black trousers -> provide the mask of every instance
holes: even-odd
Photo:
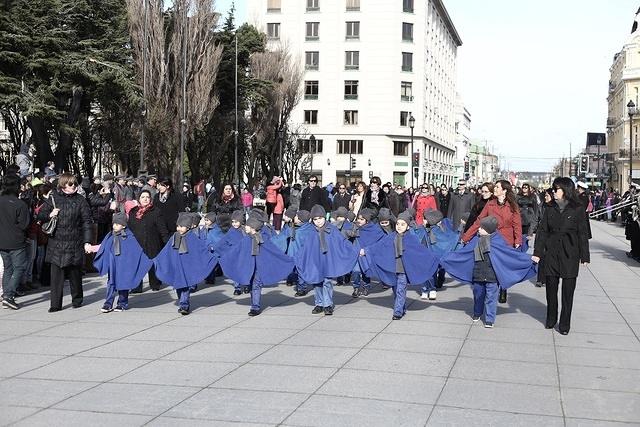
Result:
[[[50,304],[51,308],[58,309],[62,309],[63,291],[65,276],[69,279],[70,285],[70,291],[72,299],[72,304],[75,308],[81,306],[83,301],[83,296],[81,266],[74,266],[60,267],[54,264],[50,264],[51,277],[50,286]]]
[[[162,287],[162,282],[158,279],[155,273],[155,267],[151,266],[150,270],[148,271],[149,283],[151,289],[154,290],[158,290]],[[141,281],[137,288],[136,288],[132,291],[138,292],[142,292],[143,288],[143,281]]]
[[[576,285],[576,278],[563,278],[561,296],[562,305],[558,329],[563,332],[569,332],[574,292]],[[557,323],[558,309],[558,289],[560,281],[560,277],[546,276],[546,290],[547,308],[546,327],[552,327]]]

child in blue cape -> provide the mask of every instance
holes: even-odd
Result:
[[[206,240],[209,247],[211,251],[223,237],[225,233],[221,228],[217,222],[217,215],[211,211],[204,216],[204,229],[206,232]]]
[[[464,247],[446,255],[441,260],[441,264],[451,276],[463,282],[469,283],[473,286],[474,304],[473,322],[478,322],[484,311],[486,328],[493,328],[496,318],[498,297],[500,288],[507,289],[516,284],[536,276],[536,269],[529,255],[509,246],[497,231],[498,221],[493,215],[481,219],[478,234]]]
[[[179,299],[179,313],[186,316],[191,312],[189,303],[191,288],[204,280],[213,270],[217,263],[216,258],[207,245],[206,241],[199,239],[191,229],[194,223],[192,216],[188,214],[178,215],[176,231],[159,254],[154,260],[157,277],[164,282],[169,284],[175,288]]]
[[[128,309],[128,301],[129,291],[137,287],[153,264],[145,254],[133,234],[127,231],[127,218],[125,213],[114,213],[112,219],[112,232],[107,234],[100,245],[94,261],[94,265],[100,275],[108,275],[107,284],[107,293],[105,301],[101,309],[102,314],[114,311],[113,303],[117,292],[118,300],[115,311],[120,312]]]
[[[287,251],[290,236],[293,225],[293,221],[296,213],[297,213],[297,209],[290,207],[284,211],[282,219],[282,223],[281,230],[277,232],[271,237],[271,241],[284,253],[288,252]],[[287,279],[287,286],[292,286],[292,283]]]
[[[440,258],[449,252],[455,249],[459,237],[458,233],[451,230],[443,221],[443,215],[439,210],[429,209],[424,212],[424,219],[425,233],[423,242],[427,247],[431,249],[436,256]],[[421,299],[436,300],[437,296],[437,289],[442,288],[445,278],[445,269],[439,268],[435,275],[424,283],[422,290]]]
[[[218,245],[230,239],[237,239],[241,233],[245,223],[246,218],[245,214],[243,210],[234,210],[231,215],[231,226],[228,232],[226,233],[224,238],[219,241]],[[244,293],[246,294],[250,292],[249,287],[240,285],[238,282],[233,281],[234,290],[233,295],[238,296]],[[217,247],[216,248],[216,252],[218,252]]]
[[[349,220],[350,214],[355,218],[353,212],[348,211],[345,207],[341,206],[331,213],[331,221],[341,233],[347,237],[348,231],[353,229],[353,223]],[[345,283],[349,284],[351,280],[351,274],[349,274],[336,278],[336,286],[341,286],[345,284]]]
[[[353,244],[357,251],[366,246],[370,246],[383,238],[385,234],[378,224],[372,221],[374,217],[375,212],[367,208],[359,210],[356,220],[356,226],[351,230],[346,233],[353,240]],[[362,295],[367,296],[371,288],[370,279],[366,274],[368,267],[366,262],[366,258],[359,258],[352,271],[351,276],[351,281],[353,288],[352,297],[356,298]]]
[[[269,240],[277,234],[270,221],[269,215],[263,210],[258,208],[253,208],[249,213],[248,218],[252,217],[258,219],[263,223],[263,227],[261,228],[260,232],[264,240]]]
[[[384,238],[370,246],[361,249],[360,254],[368,259],[369,271],[372,275],[393,288],[394,298],[393,320],[400,320],[406,314],[406,294],[408,285],[420,285],[435,274],[438,267],[439,260],[430,249],[421,244],[413,234],[408,232],[411,215],[407,212],[403,212],[398,215],[394,233],[386,234]]]
[[[251,308],[248,316],[258,316],[261,312],[261,290],[264,286],[276,284],[285,279],[294,266],[293,259],[280,251],[270,240],[266,240],[260,232],[264,225],[262,220],[250,215],[239,239],[227,239],[218,249],[220,264],[226,276],[243,286],[249,287],[251,295]]]
[[[337,228],[326,221],[326,212],[322,206],[316,204],[310,211],[313,227],[312,232],[309,233],[308,238],[294,257],[296,268],[301,279],[306,283],[313,284],[315,296],[315,306],[311,314],[323,313],[332,316],[334,307],[333,302],[333,286],[331,279],[344,275],[351,271],[357,260],[358,252],[352,244],[339,232]]]
[[[392,212],[387,208],[381,208],[378,213],[378,224],[385,234],[392,234],[395,230],[395,223],[396,219]]]
[[[292,257],[295,257],[307,240],[310,234],[313,233],[313,226],[310,222],[310,212],[306,210],[299,210],[294,217],[294,225],[291,230],[288,245],[287,254]],[[300,277],[295,266],[294,269],[287,279],[294,286],[295,292],[294,296],[298,297],[302,297],[307,295],[309,291],[307,284]]]

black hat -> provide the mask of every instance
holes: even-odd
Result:
[[[323,206],[319,205],[314,205],[311,210],[310,213],[312,219],[318,217],[326,217],[326,212]]]
[[[121,174],[116,176],[115,175],[115,180],[119,180],[121,179],[126,180],[126,175]]]
[[[428,225],[435,225],[440,222],[443,218],[443,216],[441,212],[437,210],[431,209],[424,211],[424,219],[427,221]]]
[[[413,207],[409,207],[404,211],[408,212],[412,219],[415,218],[416,212],[416,211]]]
[[[264,210],[257,208],[252,208],[249,213],[249,217],[257,218],[263,222],[268,222],[269,219],[268,216]]]
[[[202,218],[200,214],[198,213],[192,213],[190,214],[192,221],[192,227],[198,227]]]
[[[241,223],[244,223],[245,221],[245,216],[244,211],[240,210],[236,210],[232,212],[231,216],[231,220],[233,221],[237,221]]]
[[[369,223],[374,216],[374,214],[373,210],[366,208],[359,210],[358,217],[364,218]]]
[[[258,218],[250,216],[246,221],[246,225],[253,229],[257,231],[260,231],[264,224],[265,223]]]
[[[192,218],[190,214],[185,212],[181,212],[178,216],[176,224],[179,226],[184,227],[191,228],[192,224]]]
[[[126,227],[127,225],[127,217],[125,213],[121,212],[117,212],[113,214],[112,219],[112,223],[114,224],[118,224]]]
[[[231,219],[230,215],[226,214],[220,214],[217,219],[217,223],[221,230],[225,232],[231,227]]]
[[[309,222],[309,221],[311,217],[310,212],[306,210],[299,210],[296,215],[298,218],[300,222],[305,223]]]
[[[343,206],[340,206],[334,211],[333,216],[337,218],[338,217],[344,217],[346,220],[349,211]]]
[[[386,208],[381,208],[378,213],[378,221],[391,221],[395,219],[395,218],[390,209]]]
[[[206,214],[204,218],[209,220],[210,222],[215,223],[217,218],[217,217],[216,213],[212,212],[210,212]]]
[[[297,212],[297,209],[293,207],[289,207],[289,208],[285,210],[284,215],[289,218],[294,218]]]
[[[493,216],[488,216],[480,220],[480,227],[485,230],[488,234],[492,234],[493,233],[497,230],[498,224],[498,223],[497,219]]]
[[[110,181],[114,180],[114,176],[111,174],[106,174],[104,175],[102,180],[105,181]]]
[[[410,224],[412,220],[412,217],[410,213],[405,210],[399,214],[397,220],[402,220],[408,224]]]
[[[353,222],[355,218],[355,213],[351,211],[348,211],[346,217],[349,222]]]
[[[147,176],[147,181],[150,180],[157,180],[157,176],[153,174],[151,174]]]

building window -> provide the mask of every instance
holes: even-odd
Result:
[[[315,139],[313,142],[308,139],[298,139],[298,149],[301,153],[306,154],[317,154],[323,152],[323,140],[319,139]]]
[[[281,10],[281,0],[268,0],[267,3],[267,12],[280,12]]]
[[[408,125],[408,120],[410,116],[410,112],[406,111],[401,111],[400,114],[400,126],[405,127],[409,126]]]
[[[363,154],[363,140],[337,140],[337,150],[338,154]]]
[[[318,110],[305,110],[304,113],[304,124],[317,124],[318,122]]]
[[[409,152],[409,143],[401,141],[394,141],[394,156],[408,156]]]
[[[319,22],[307,22],[306,25],[306,40],[318,40],[319,38]]]
[[[414,11],[414,1],[412,0],[403,0],[403,12],[413,13]]]
[[[413,24],[411,23],[402,23],[402,40],[405,41],[413,41]]]
[[[307,0],[307,4],[306,9],[308,11],[319,11],[319,0]]]
[[[267,33],[268,39],[277,40],[275,39],[280,39],[280,23],[267,23]]]
[[[350,70],[355,70],[359,69],[359,51],[346,51],[345,54],[345,69]]]
[[[360,33],[360,22],[358,21],[352,21],[350,22],[346,22],[346,39],[359,39]]]
[[[403,81],[402,83],[401,81],[401,101],[413,101],[412,90],[412,82],[407,82]]]
[[[356,80],[346,80],[345,82],[344,95],[344,99],[349,99],[353,100],[358,98],[358,81]]]
[[[309,51],[305,52],[305,69],[308,70],[318,70],[319,66],[319,52],[317,51]]]
[[[304,99],[311,100],[317,100],[318,98],[319,86],[319,82],[317,81],[305,81],[305,86]]]
[[[412,58],[413,54],[408,52],[402,52],[402,71],[412,71]]]
[[[346,10],[349,11],[359,11],[360,9],[360,0],[346,0]]]
[[[345,110],[344,113],[344,119],[343,124],[346,125],[357,125],[358,123],[358,111],[356,110]]]

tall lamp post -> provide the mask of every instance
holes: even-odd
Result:
[[[283,174],[283,143],[284,131],[280,128],[278,131],[277,129],[278,149],[278,173],[281,177]]]
[[[313,174],[313,159],[315,148],[316,141],[316,137],[312,134],[309,139],[309,150],[311,155],[310,164],[310,175]]]
[[[414,133],[415,119],[412,115],[411,112],[408,120],[411,133],[411,153],[410,162],[411,166],[410,170],[411,176],[411,186],[413,189],[414,185],[414,167],[413,163],[414,149]]]
[[[629,119],[629,127],[630,137],[629,142],[630,140],[629,149],[629,186],[633,185],[633,126],[632,119],[633,121],[633,116],[637,114],[636,104],[631,100],[627,104]]]

